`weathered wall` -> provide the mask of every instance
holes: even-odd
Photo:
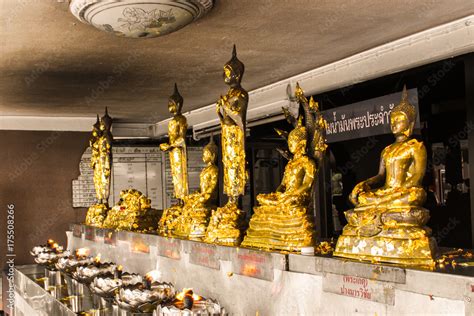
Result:
[[[66,241],[65,231],[70,223],[84,220],[84,210],[72,209],[72,194],[71,181],[78,176],[79,172],[78,166],[81,155],[88,144],[89,133],[47,131],[43,132],[19,131],[0,131],[0,243],[0,267],[4,267],[6,246],[6,221],[7,205],[14,204],[15,216],[15,264],[25,264],[32,261],[28,252],[35,245],[44,243],[49,237],[57,240],[64,245]]]

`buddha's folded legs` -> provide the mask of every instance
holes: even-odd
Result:
[[[174,234],[178,237],[188,239],[196,240],[201,241],[204,237],[209,220],[209,214],[211,213],[212,207],[204,205],[195,205],[197,204],[191,206],[185,205],[183,212],[177,220],[176,229],[175,227]]]
[[[235,203],[228,202],[225,206],[217,208],[217,210],[213,211],[209,221],[205,236],[203,240],[205,242],[231,246],[235,246],[239,245],[241,240],[242,212]]]
[[[250,221],[248,230],[241,246],[248,247],[257,248],[265,250],[288,251],[300,251],[302,247],[312,246],[314,242],[313,230],[314,232],[313,222],[311,218],[307,213],[307,208],[300,205],[291,205],[281,203],[276,206],[271,206],[265,205],[254,208],[254,213]]]
[[[386,190],[388,189],[380,189],[372,191],[364,192],[359,195],[358,200],[360,206],[364,206],[385,204],[406,205],[421,205],[425,202],[426,198],[426,193],[423,188],[419,187],[413,187],[411,188],[397,188]]]
[[[261,194],[257,196],[257,200],[261,206],[278,207],[278,209],[286,209],[290,210],[301,205],[308,205],[308,194],[299,194],[297,195],[291,194],[271,193],[269,194]]]

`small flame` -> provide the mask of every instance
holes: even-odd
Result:
[[[156,270],[153,270],[149,272],[145,275],[145,279],[149,282],[152,283],[159,280],[161,277],[161,272],[160,272]]]
[[[101,258],[101,254],[100,253],[98,254],[97,255],[94,259],[94,262],[99,263],[100,263]]]
[[[194,301],[201,301],[202,299],[203,298],[199,295],[195,294],[192,295]]]
[[[192,288],[184,288],[181,293],[176,294],[176,299],[178,299],[178,300],[182,301],[187,293],[192,291]]]
[[[80,248],[76,250],[76,257],[85,257],[89,256],[90,252],[89,248]]]
[[[53,239],[48,239],[47,243],[49,247],[53,247],[51,246],[56,243],[55,242]]]
[[[180,301],[183,301],[185,296],[192,296],[194,302],[195,301],[199,301],[203,300],[203,297],[194,293],[192,288],[184,288],[181,293],[176,294],[176,299]]]
[[[243,268],[243,269],[245,275],[255,276],[257,272],[257,267],[255,265],[251,264],[246,264]]]
[[[120,264],[117,268],[118,271],[122,271],[123,270],[123,266],[121,265]]]

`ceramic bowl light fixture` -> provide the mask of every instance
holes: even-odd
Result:
[[[213,0],[151,0],[147,1],[139,0],[128,0],[114,1],[108,0],[104,1],[92,0],[70,0],[70,10],[74,16],[82,22],[93,26],[98,29],[123,37],[138,38],[148,38],[155,37],[171,33],[191,23],[205,14],[213,8]]]

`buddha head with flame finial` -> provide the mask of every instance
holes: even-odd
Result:
[[[113,119],[109,116],[107,107],[105,107],[105,113],[100,120],[100,130],[103,131],[110,131],[110,127],[111,129]]]
[[[215,164],[217,157],[217,153],[218,149],[216,144],[215,143],[212,135],[211,134],[209,143],[203,148],[203,156],[202,158],[204,163],[211,164]]]
[[[289,133],[288,138],[288,147],[290,151],[293,155],[298,153],[302,154],[306,153],[307,136],[307,132],[305,127],[304,126],[302,121],[302,117],[300,116],[298,120],[297,126]]]
[[[181,110],[183,105],[183,98],[180,94],[178,90],[177,84],[175,82],[174,89],[174,94],[169,97],[168,108],[170,113],[174,115],[181,114]]]
[[[408,102],[408,94],[405,85],[402,94],[402,99],[399,104],[392,109],[390,116],[391,129],[394,135],[398,135],[402,134],[409,138],[412,134],[416,119],[416,111],[414,106]]]
[[[238,85],[240,85],[244,72],[245,68],[244,64],[237,58],[236,46],[234,44],[232,53],[232,57],[224,66],[224,70],[223,74],[225,83],[231,86]]]

